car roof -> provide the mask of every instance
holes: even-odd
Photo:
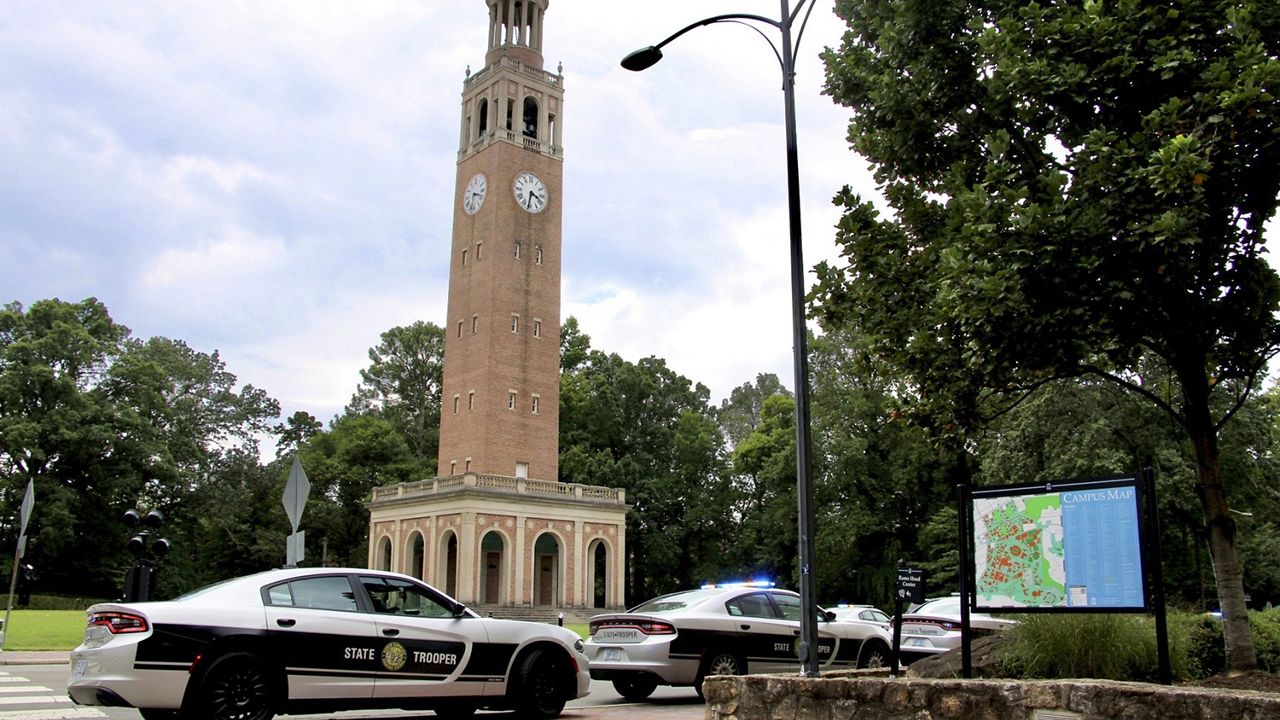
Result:
[[[723,602],[728,598],[755,593],[768,593],[797,596],[795,592],[779,588],[732,584],[726,585],[706,586],[699,588],[680,591],[656,597],[639,604],[627,611],[631,613],[669,613],[690,612],[708,603]]]
[[[204,601],[227,601],[235,599],[245,600],[258,597],[261,588],[275,583],[303,577],[330,575],[348,575],[353,574],[370,575],[414,581],[410,576],[392,572],[362,568],[345,568],[312,567],[308,568],[279,568],[226,580],[198,589],[178,597],[175,601],[199,600]]]

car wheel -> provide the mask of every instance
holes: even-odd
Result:
[[[695,689],[699,697],[703,698],[703,682],[706,677],[714,675],[742,675],[747,673],[746,663],[733,653],[722,651],[716,651],[707,654],[704,658],[695,681]]]
[[[654,678],[642,675],[634,675],[615,679],[611,682],[616,692],[625,699],[631,701],[640,701],[649,697],[656,690],[657,682]]]
[[[865,643],[859,655],[857,666],[860,669],[875,669],[887,667],[889,663],[890,650],[887,645],[879,641],[873,640]]]
[[[271,694],[271,683],[266,667],[257,657],[246,653],[233,653],[218,658],[210,665],[201,683],[199,697],[202,715],[208,720],[270,720],[274,715]]]
[[[517,668],[515,682],[516,713],[519,718],[531,720],[544,720],[559,716],[566,704],[566,688],[572,681],[572,671],[568,666],[562,654],[544,649],[536,649],[523,657]]]

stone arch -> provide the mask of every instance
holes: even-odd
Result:
[[[460,548],[458,536],[451,528],[442,533],[440,540],[436,582],[434,584],[450,596],[456,598],[458,594],[458,564]]]
[[[587,577],[586,582],[588,608],[607,608],[614,605],[612,575],[614,561],[612,557],[613,551],[606,539],[597,536],[589,544],[585,559]]]
[[[496,529],[491,529],[484,533],[479,545],[477,578],[478,582],[478,603],[486,605],[508,604],[509,603],[506,579],[509,575],[508,549],[510,545],[504,534]]]
[[[564,603],[564,543],[557,533],[548,530],[538,535],[532,547],[533,589],[532,602],[533,606],[558,606]]]
[[[425,560],[425,538],[420,531],[416,530],[411,533],[406,545],[405,551],[406,565],[404,572],[418,579],[424,579]]]
[[[376,555],[377,569],[389,571],[392,569],[392,542],[390,536],[384,535],[378,541],[377,545],[378,549]]]
[[[477,137],[484,137],[489,129],[489,101],[485,98],[480,98],[478,102],[477,115]]]

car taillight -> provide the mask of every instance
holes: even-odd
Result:
[[[100,612],[89,615],[88,622],[89,627],[99,626],[104,627],[112,634],[146,632],[149,628],[146,618],[138,614],[119,612]]]

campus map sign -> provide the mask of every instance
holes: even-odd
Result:
[[[975,489],[971,492],[971,525],[974,565],[974,607],[979,610],[1142,610],[1147,608],[1143,563],[1139,482],[1137,476],[1099,480]]]

